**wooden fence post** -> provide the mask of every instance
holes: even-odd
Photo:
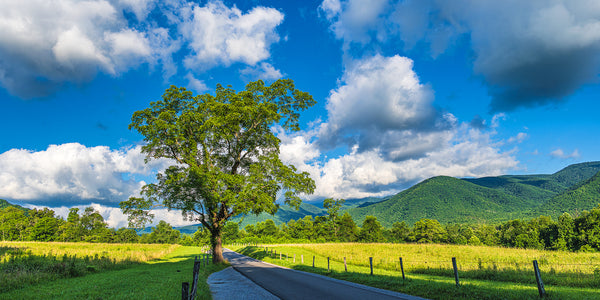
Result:
[[[454,273],[455,280],[456,282],[456,286],[459,286],[459,280],[457,267],[456,258],[454,257],[452,257],[452,261]]]
[[[542,297],[546,296],[546,294],[544,286],[542,281],[541,276],[539,269],[537,260],[533,260],[533,264],[538,290],[540,297]]]
[[[370,269],[370,275],[373,275],[373,257],[369,257]]]
[[[328,273],[330,270],[330,257],[327,257],[327,261]]]
[[[304,264],[303,253],[301,256],[301,263]]]
[[[189,283],[187,282],[183,282],[182,285],[182,300],[189,300],[189,294],[188,296],[189,287]]]
[[[403,261],[401,256],[399,259],[401,271],[402,273],[402,277],[404,281],[405,279],[405,275],[403,265]]]
[[[189,298],[191,299],[195,299],[196,294],[197,290],[197,285],[199,277],[200,261],[195,259],[194,261],[193,274],[193,279],[190,293]]]
[[[279,257],[280,261],[282,258],[282,252],[278,253],[280,254]]]
[[[347,272],[347,268],[346,257],[344,257],[344,264],[345,272]]]
[[[314,269],[315,265],[315,256],[313,256],[313,261],[312,266]]]

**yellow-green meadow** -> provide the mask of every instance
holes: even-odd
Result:
[[[479,246],[439,245],[441,244],[389,244],[327,243],[321,244],[262,245],[255,247],[238,247],[239,252],[273,263],[310,272],[314,272],[341,279],[347,280],[433,299],[510,299],[539,298],[533,266],[533,260],[538,261],[542,279],[549,297],[553,299],[600,299],[600,292],[597,288],[600,284],[600,253],[581,253]],[[452,257],[456,257],[460,287],[456,286],[452,263]],[[403,281],[400,265],[401,256],[406,279]],[[370,275],[370,256],[373,262],[373,276]],[[313,256],[316,265],[313,269]]]
[[[205,249],[200,247],[160,244],[127,244],[32,242],[0,242],[0,299],[34,299],[42,295],[47,299],[173,299],[181,297],[181,283],[191,281],[194,258],[201,255]],[[198,299],[211,299],[205,279],[210,273],[223,269],[225,265],[202,265],[200,272]]]

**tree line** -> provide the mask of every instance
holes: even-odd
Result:
[[[59,216],[55,216],[55,212],[47,208],[27,210],[27,211],[12,206],[0,209],[0,239],[6,241],[42,241],[79,242],[106,243],[179,243],[181,236],[180,232],[173,229],[166,221],[161,221],[148,233],[140,235],[133,229],[127,228],[110,228],[100,213],[92,207],[86,207],[82,213],[78,208],[71,208],[66,220]]]
[[[519,248],[574,251],[600,251],[600,205],[594,209],[573,215],[564,212],[556,221],[546,215],[528,220],[511,220],[497,225],[481,224],[474,225],[462,224],[449,224],[443,225],[434,219],[421,219],[411,226],[404,222],[395,222],[390,229],[383,227],[375,216],[367,216],[359,227],[347,212],[339,216],[339,211],[344,200],[325,199],[324,206],[327,210],[327,215],[291,220],[278,226],[270,219],[240,228],[239,223],[230,221],[223,227],[223,239],[225,243],[310,243],[329,242],[438,243],[473,245],[502,246]],[[210,231],[202,226],[192,235],[183,235],[166,222],[161,221],[147,233],[140,235],[133,229],[127,228],[114,229],[109,227],[100,214],[91,207],[86,208],[82,213],[77,207],[71,209],[66,220],[55,215],[54,211],[46,208],[24,211],[15,207],[0,208],[0,236],[1,240],[30,241],[91,242],[106,243],[177,243],[185,245],[204,245],[210,243]]]
[[[556,221],[548,216],[541,216],[528,220],[515,219],[495,225],[485,224],[443,224],[433,219],[421,219],[412,226],[403,221],[393,223],[392,228],[384,228],[375,216],[366,216],[360,228],[347,212],[340,216],[330,208],[327,216],[307,216],[302,219],[289,221],[278,226],[270,219],[240,228],[237,222],[228,222],[223,229],[223,238],[225,243],[244,242],[271,243],[352,242],[372,242],[395,243],[409,242],[418,243],[445,243],[450,244],[500,246],[518,248],[590,252],[600,250],[600,205],[590,211],[584,211],[575,215],[564,213]]]

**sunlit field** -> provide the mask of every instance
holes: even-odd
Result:
[[[33,255],[60,256],[68,255],[69,256],[76,256],[81,258],[88,257],[107,257],[117,262],[129,261],[130,262],[144,262],[159,258],[173,251],[180,245],[162,244],[120,244],[86,243],[40,242],[28,242],[0,241],[0,260],[4,261],[16,253]]]
[[[381,244],[329,243],[319,244],[263,245],[255,247],[237,247],[241,252],[266,261],[306,271],[319,273],[338,278],[434,299],[502,298],[507,299],[539,298],[532,261],[537,259],[542,279],[549,297],[553,299],[600,299],[600,292],[597,288],[600,284],[600,253],[581,253],[504,248],[498,247],[421,244]],[[456,257],[460,286],[456,287],[451,257]],[[369,257],[373,258],[374,275],[370,276]],[[402,257],[406,280],[402,280],[400,257]],[[347,273],[343,264],[345,257]],[[315,258],[315,268],[311,266]],[[329,268],[327,261],[329,256]]]
[[[123,244],[36,242],[0,242],[0,299],[35,299],[42,295],[46,298],[65,299],[171,299],[181,297],[181,282],[192,280],[192,270],[195,256],[201,257],[205,249],[198,247],[187,247],[178,245],[156,244]],[[205,280],[210,273],[223,269],[226,265],[202,265],[198,289],[203,294],[197,299],[211,299]]]

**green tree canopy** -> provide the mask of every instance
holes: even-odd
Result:
[[[359,233],[359,240],[363,242],[380,242],[384,241],[382,230],[383,229],[380,223],[375,216],[366,216]]]
[[[22,232],[27,226],[28,221],[24,211],[17,208],[13,206],[7,206],[6,208],[0,209],[0,238],[3,240],[23,240]]]
[[[160,100],[150,103],[150,107],[133,113],[131,127],[143,135],[146,143],[141,150],[147,155],[147,160],[165,158],[172,161],[173,165],[157,175],[157,182],[144,186],[141,199],[134,197],[121,203],[121,207],[130,217],[130,224],[141,226],[152,217],[148,209],[158,204],[171,209],[179,209],[187,219],[200,221],[210,232],[215,263],[223,261],[221,243],[222,230],[228,219],[240,214],[267,212],[273,214],[279,208],[275,201],[280,190],[287,204],[298,207],[301,202],[298,193],[313,193],[314,181],[305,173],[298,172],[294,166],[284,164],[279,157],[280,140],[275,136],[272,127],[279,124],[286,130],[299,131],[299,113],[315,104],[312,96],[295,88],[292,80],[278,80],[267,87],[262,80],[248,83],[243,91],[238,92],[217,84],[215,95],[207,94],[195,96],[187,89],[170,86]]]
[[[437,243],[446,241],[447,234],[443,227],[437,220],[429,219],[421,219],[415,223],[413,230],[411,234],[411,239],[420,243]]]
[[[401,222],[394,222],[392,226],[391,233],[393,240],[399,242],[407,241],[409,237],[410,231],[410,227],[406,224],[405,220]]]

